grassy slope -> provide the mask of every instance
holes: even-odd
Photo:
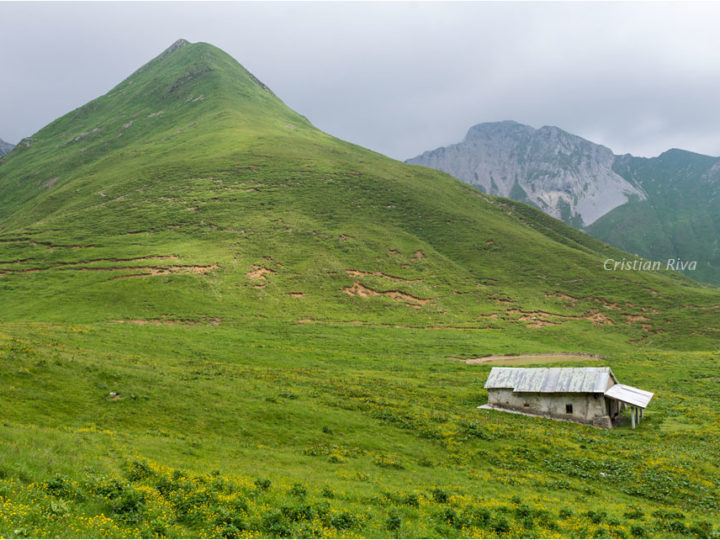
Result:
[[[588,227],[588,232],[594,236],[630,252],[665,263],[669,258],[678,258],[684,261],[697,261],[697,269],[686,273],[695,279],[716,284],[720,283],[720,215],[717,211],[719,189],[717,173],[708,177],[709,172],[719,159],[678,150],[671,150],[656,158],[619,158],[615,166],[617,172],[643,188],[649,194],[646,201],[633,201],[615,209]]]
[[[209,45],[197,44],[161,56],[106,95],[48,126],[0,163],[0,358],[3,422],[0,426],[0,535],[71,536],[227,535],[582,536],[707,535],[718,523],[703,524],[705,509],[716,511],[719,464],[712,451],[718,439],[716,355],[716,351],[718,293],[679,276],[604,272],[601,261],[623,254],[523,205],[486,196],[442,173],[405,165],[324,135],[282,104],[228,56]],[[641,430],[607,432],[570,424],[477,411],[488,367],[468,366],[451,359],[493,354],[559,351],[602,352],[621,380],[658,392]]]

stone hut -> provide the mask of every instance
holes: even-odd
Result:
[[[485,385],[488,392],[488,404],[483,407],[578,422],[611,429],[616,422],[621,410],[630,407],[632,427],[639,423],[645,409],[654,393],[620,384],[609,367],[563,368],[523,368],[493,367]]]

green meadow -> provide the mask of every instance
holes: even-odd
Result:
[[[490,197],[439,172],[406,165],[325,135],[289,108],[224,52],[205,44],[182,44],[150,62],[107,94],[61,118],[21,143],[0,164],[0,537],[486,537],[703,538],[720,536],[720,488],[718,351],[720,291],[671,272],[606,272],[603,260],[630,256],[521,204]],[[491,366],[464,364],[461,358],[562,352],[598,354],[581,365],[610,366],[621,381],[656,393],[639,428],[631,430],[628,422],[613,430],[476,409],[488,399],[483,386]]]

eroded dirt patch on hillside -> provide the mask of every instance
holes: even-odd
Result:
[[[422,279],[409,279],[396,276],[389,275],[379,271],[375,272],[367,272],[353,269],[349,269],[345,271],[348,276],[355,277],[371,277],[369,276],[380,277],[391,281],[398,282],[422,282]]]
[[[558,298],[570,302],[570,305],[574,307],[579,301],[591,301],[600,304],[605,308],[617,310],[621,309],[620,303],[615,302],[611,302],[605,299],[596,296],[576,297],[563,293],[557,292],[550,294],[545,294],[546,297],[553,298]],[[630,307],[632,305],[626,304]]]
[[[37,240],[27,237],[21,237],[17,238],[0,238],[0,243],[28,243],[31,247],[39,246],[43,246],[49,249],[85,249],[96,248],[96,245],[66,245],[54,244],[51,242]]]
[[[49,266],[41,268],[29,269],[35,271],[40,271],[51,270],[63,267],[77,266],[79,265],[106,262],[120,263],[121,262],[132,262],[154,260],[178,259],[178,255],[149,255],[145,256],[126,258],[104,258],[84,259],[76,261],[61,261],[53,263]],[[1,261],[0,264],[7,265],[13,265],[20,264],[38,259],[31,258],[29,259],[23,259],[8,261]]]
[[[149,260],[177,259],[177,255],[151,255],[151,256],[128,258],[124,259],[118,258],[103,258],[83,260],[71,262],[56,262],[46,267],[17,269],[13,268],[0,268],[0,275],[7,274],[30,274],[39,272],[55,270],[81,272],[132,272],[129,274],[115,277],[111,279],[119,279],[174,274],[204,274],[220,267],[216,264],[210,265],[181,265],[159,266],[155,265],[131,266],[80,266],[86,264],[109,262],[133,262]],[[19,260],[9,264],[20,264],[24,262]]]
[[[528,327],[540,327],[557,325],[558,323],[550,319],[573,320],[588,320],[597,325],[614,325],[614,322],[602,313],[592,310],[582,315],[568,315],[551,313],[543,311],[525,311],[518,309],[505,310],[507,314],[518,314],[521,316],[515,321],[526,322]]]
[[[554,293],[552,294],[545,294],[546,297],[555,298],[557,298],[568,301],[573,308],[577,303],[579,298],[562,293]]]
[[[310,323],[319,324],[325,324],[335,326],[355,326],[372,327],[417,330],[442,330],[465,331],[477,331],[494,329],[493,327],[481,326],[419,326],[403,325],[387,323],[375,323],[357,320],[331,320],[321,319],[303,318],[295,321],[300,324],[306,324]]]
[[[630,324],[640,321],[648,321],[651,320],[644,316],[640,315],[625,315],[627,323]]]
[[[130,270],[143,272],[138,274],[132,274],[114,277],[111,279],[124,279],[142,277],[148,277],[173,274],[205,274],[220,267],[216,264],[204,266],[200,265],[180,265],[161,267],[152,266],[140,267],[123,267],[101,268],[79,268],[80,271],[123,271]]]
[[[431,303],[430,299],[419,298],[404,292],[395,290],[385,291],[377,291],[366,286],[357,281],[351,286],[340,289],[350,296],[356,296],[364,298],[383,296],[389,297],[398,302],[405,302],[408,307],[419,307],[423,305]]]
[[[259,265],[252,265],[251,270],[246,275],[251,279],[258,279],[265,280],[268,278],[264,277],[268,274],[274,274],[275,271],[266,267],[263,267]]]
[[[604,359],[602,355],[587,353],[536,353],[538,354],[515,355],[494,355],[483,357],[465,359],[450,357],[450,359],[459,361],[468,364],[491,364],[514,365],[537,364],[545,363],[566,362],[586,361]]]
[[[420,327],[406,326],[394,326],[400,328],[418,329],[429,330],[456,330],[460,331],[475,330],[489,330],[494,328],[490,326],[424,326]]]
[[[720,304],[708,306],[701,306],[690,304],[686,304],[685,307],[700,310],[716,310],[720,309]]]
[[[173,319],[163,318],[161,319],[129,319],[111,320],[110,322],[118,324],[127,324],[146,325],[161,326],[182,325],[186,326],[195,325],[199,325],[220,326],[221,322],[220,318],[212,318],[200,320],[192,319]]]
[[[60,178],[57,176],[55,176],[47,181],[44,185],[45,188],[52,188],[57,182]]]

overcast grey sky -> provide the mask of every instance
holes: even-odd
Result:
[[[399,159],[409,158],[426,150],[460,141],[475,123],[510,119],[537,127],[552,124],[621,152],[650,157],[672,147],[720,156],[720,6],[719,2],[561,3],[478,2],[468,3],[239,3],[145,3],[139,2],[25,3],[0,1],[0,138],[15,143],[65,113],[106,92],[181,36],[191,42],[205,41],[222,48],[273,89],[278,96],[324,131]]]

